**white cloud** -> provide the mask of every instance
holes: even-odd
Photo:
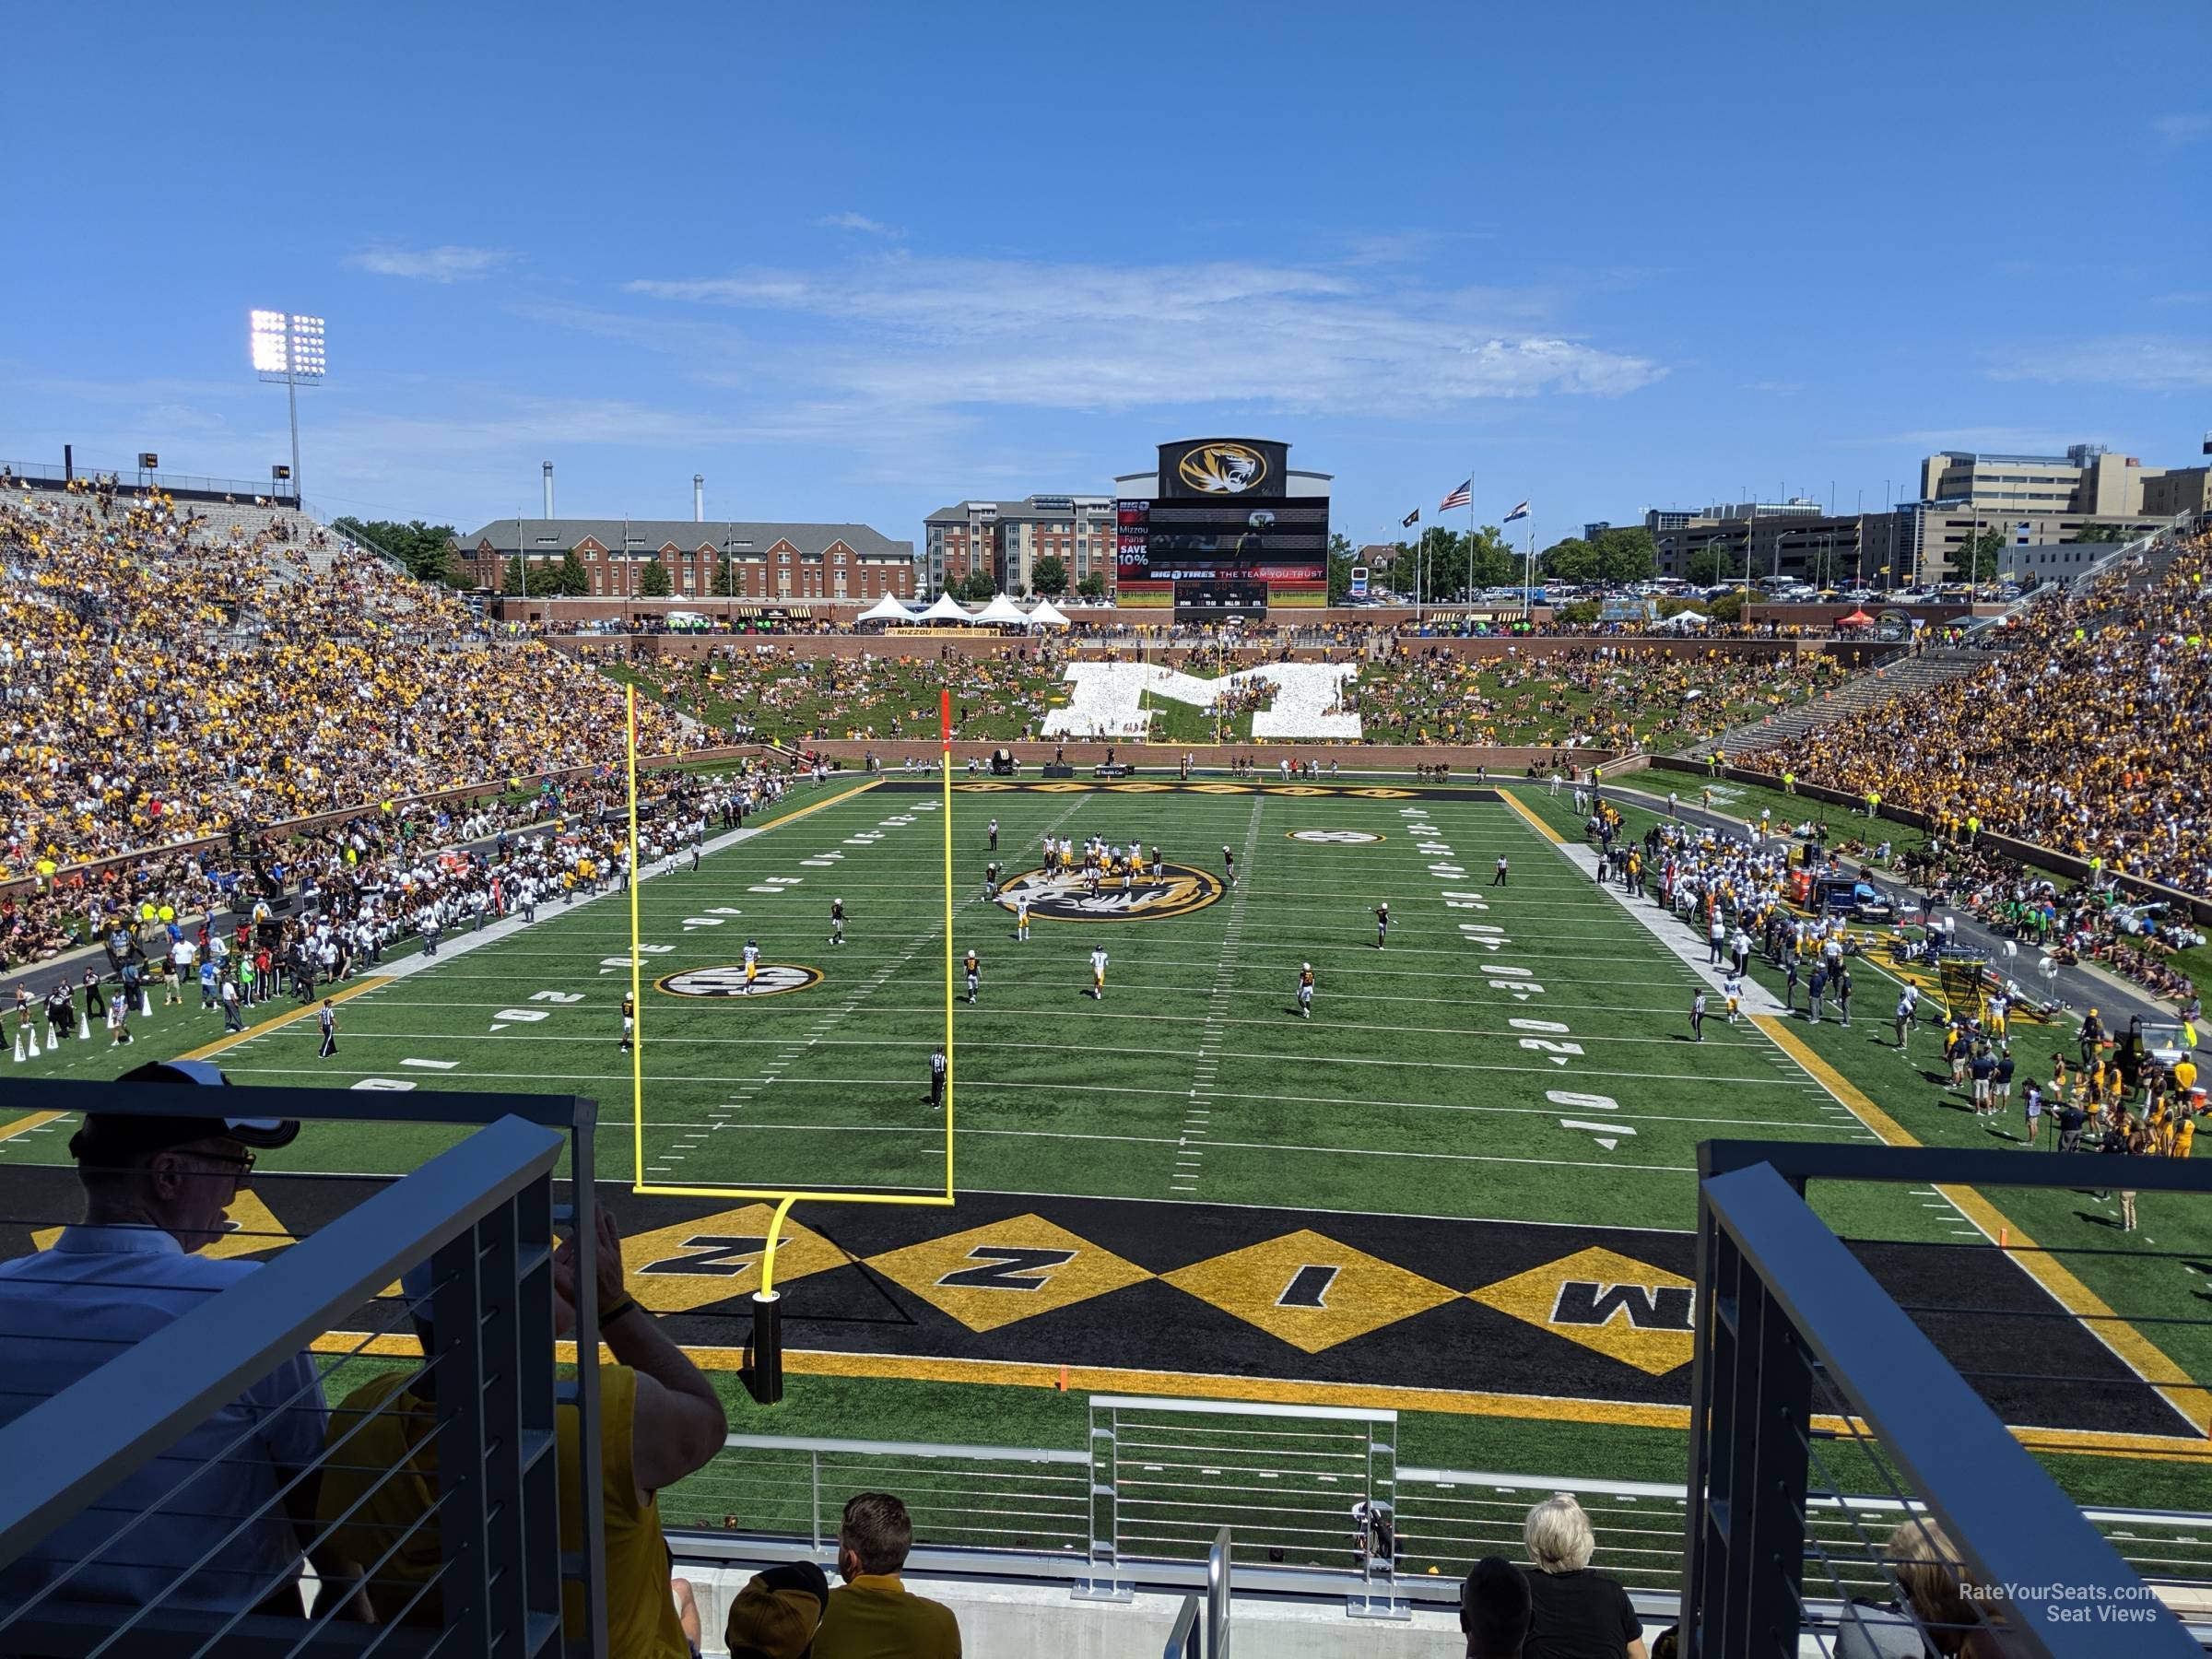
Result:
[[[2166,144],[2178,146],[2196,143],[2212,137],[2212,112],[2177,112],[2157,116],[2150,124],[2154,132]]]
[[[2149,392],[2194,391],[2212,387],[2212,344],[2201,339],[2183,340],[2156,335],[2115,335],[2061,345],[2018,347],[2002,355],[1988,371],[1991,378],[2002,381],[2039,381],[2057,383],[2112,385]]]
[[[487,276],[512,256],[500,250],[448,245],[421,250],[408,250],[388,246],[376,247],[349,255],[345,263],[353,267],[381,275],[441,283],[478,279]]]
[[[1543,290],[1418,288],[1386,272],[1233,262],[1128,267],[1016,260],[933,258],[896,253],[819,272],[758,267],[722,276],[631,281],[627,291],[654,300],[710,305],[792,319],[781,332],[807,337],[767,354],[754,368],[773,371],[780,357],[793,384],[899,407],[990,406],[1111,411],[1153,406],[1233,404],[1277,410],[1375,414],[1430,413],[1474,399],[1576,392],[1615,396],[1651,384],[1667,371],[1653,359],[1596,347],[1557,325],[1557,298]]]
[[[848,229],[894,239],[904,237],[903,230],[853,211],[845,211],[818,218],[814,222],[818,227]]]

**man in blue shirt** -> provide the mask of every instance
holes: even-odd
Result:
[[[225,1212],[249,1176],[257,1150],[288,1145],[300,1125],[278,1120],[89,1113],[69,1145],[86,1196],[84,1222],[64,1229],[48,1251],[0,1264],[0,1330],[9,1359],[0,1376],[0,1422],[12,1422],[64,1393],[104,1363],[255,1272],[256,1263],[196,1254],[225,1233]],[[58,1599],[207,1612],[264,1611],[299,1615],[301,1553],[313,1524],[317,1482],[312,1476],[278,1497],[286,1483],[318,1461],[325,1431],[325,1405],[312,1357],[295,1354],[0,1571],[0,1601],[20,1601],[50,1588]],[[205,1063],[170,1062],[141,1067],[124,1081],[227,1082]],[[343,1567],[333,1559],[326,1595],[348,1596]],[[209,1097],[188,1097],[179,1103],[204,1107]],[[186,1574],[211,1549],[215,1559]]]

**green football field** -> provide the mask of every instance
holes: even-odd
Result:
[[[345,1000],[337,1055],[321,1060],[312,1018],[260,1024],[216,1055],[240,1084],[581,1093],[601,1101],[600,1178],[625,1226],[636,1290],[734,1380],[770,1192],[803,1191],[781,1260],[791,1394],[740,1428],[920,1440],[1071,1443],[1084,1389],[1392,1404],[1407,1413],[1405,1456],[1459,1467],[1680,1477],[1698,1143],[1708,1138],[1984,1141],[1994,1127],[1944,1101],[1931,1030],[1908,1059],[1888,1045],[1889,979],[1863,967],[1855,1027],[1710,1018],[1695,1043],[1685,1014],[1699,978],[1665,942],[1677,924],[1590,880],[1554,842],[1578,834],[1564,797],[1398,785],[955,781],[950,793],[952,954],[978,954],[979,995],[952,987],[951,1208],[839,1202],[838,1193],[924,1198],[947,1189],[947,1112],[928,1102],[928,1055],[947,1036],[946,801],[937,784],[831,782],[738,843],[640,884],[643,1114],[634,1123],[619,1005],[629,986],[629,898],[615,893],[414,963]],[[2147,1196],[2145,1233],[2120,1236],[2093,1200],[2072,1191],[1971,1195],[1861,1186],[1814,1192],[1815,1204],[1902,1300],[1996,1311],[1973,1324],[1937,1310],[1923,1324],[2085,1497],[2193,1477],[2201,1397],[2076,1325],[1990,1237],[2001,1226],[2061,1252],[2076,1284],[2130,1318],[2196,1318],[2212,1229]],[[441,1128],[317,1126],[256,1183],[272,1219],[295,1236],[379,1177],[410,1170],[454,1137]],[[1096,899],[1042,871],[1045,835],[1160,849],[1165,878],[1110,879]],[[194,1001],[147,1022],[132,1061],[218,1041]],[[0,1137],[0,1176],[59,1162],[66,1121]],[[2194,1324],[2153,1332],[2176,1378],[2212,1375],[2212,1346]],[[993,817],[1007,890],[1035,895],[1031,939],[983,891]],[[46,1073],[96,1077],[123,1068],[101,1042],[43,1062]],[[2066,1031],[2027,1028],[2017,1045],[2037,1072]],[[737,968],[751,939],[762,970],[750,997]],[[1317,977],[1311,1019],[1297,1010],[1301,963]],[[1104,996],[1092,995],[1093,948],[1108,952]],[[830,943],[831,899],[846,906],[845,943]]]

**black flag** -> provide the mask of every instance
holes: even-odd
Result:
[[[1418,522],[1420,517],[1419,511],[1416,509],[1409,512],[1401,522],[1402,527],[1410,527]]]

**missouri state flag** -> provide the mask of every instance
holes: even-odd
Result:
[[[1528,518],[1530,513],[1530,501],[1524,500],[1512,509],[1500,523],[1508,524]]]

